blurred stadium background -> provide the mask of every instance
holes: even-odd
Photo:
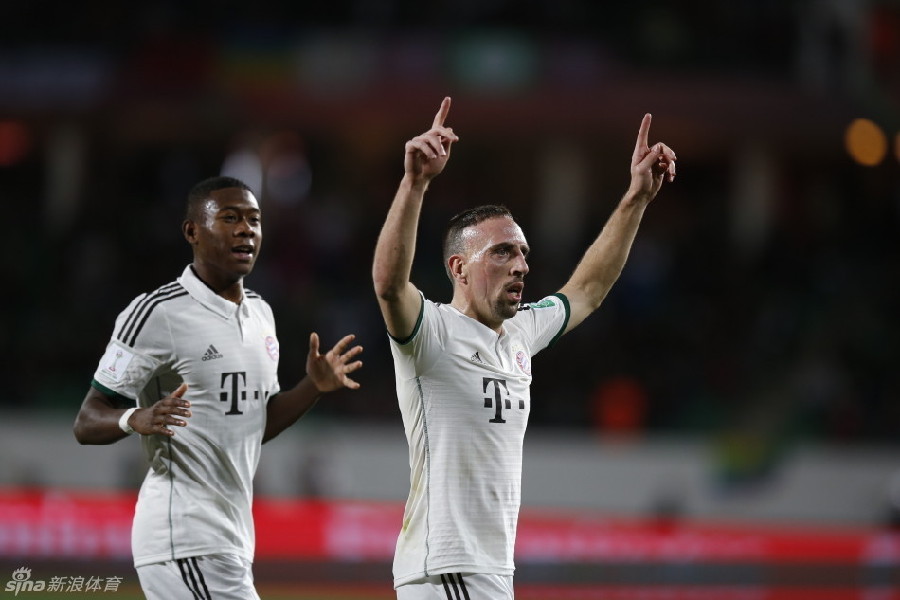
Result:
[[[449,123],[461,137],[450,166],[429,192],[421,226],[415,280],[430,298],[450,297],[438,256],[441,227],[460,207],[499,201],[512,208],[534,247],[527,294],[534,299],[558,289],[625,189],[635,133],[644,111],[655,115],[651,135],[677,150],[679,175],[649,210],[625,272],[600,311],[558,346],[538,356],[526,456],[517,592],[521,598],[900,599],[900,351],[900,243],[900,1],[868,0],[601,3],[584,0],[510,0],[294,2],[34,2],[5,4],[0,15],[0,193],[7,216],[8,283],[0,330],[6,391],[0,399],[0,583],[8,586],[17,567],[32,568],[31,582],[56,576],[123,577],[134,592],[128,540],[133,495],[145,470],[136,439],[107,448],[79,447],[69,429],[118,313],[133,296],[172,280],[191,257],[179,229],[185,193],[196,180],[222,172],[242,177],[258,190],[265,216],[265,247],[247,286],[266,296],[278,317],[284,385],[300,375],[311,329],[330,340],[354,331],[366,349],[361,392],[335,394],[265,450],[258,479],[259,579],[263,597],[390,598],[390,556],[407,490],[407,461],[387,344],[370,285],[370,261],[375,238],[402,171],[402,143],[428,126],[443,95],[454,97]]]

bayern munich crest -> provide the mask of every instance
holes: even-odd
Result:
[[[266,350],[271,359],[277,361],[279,357],[279,345],[277,339],[273,336],[266,336],[265,341]]]
[[[526,353],[520,350],[516,354],[516,362],[521,371],[527,375],[531,376],[531,371],[530,360]]]

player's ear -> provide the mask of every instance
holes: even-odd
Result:
[[[455,282],[466,283],[467,279],[464,269],[465,262],[464,261],[464,257],[458,254],[453,254],[448,260],[448,266],[451,277]]]
[[[189,243],[193,245],[197,243],[197,234],[196,236],[197,229],[196,225],[193,220],[188,219],[183,222],[182,227],[183,234],[185,238]]]

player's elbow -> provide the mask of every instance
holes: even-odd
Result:
[[[73,433],[77,442],[82,445],[93,445],[109,443],[109,441],[101,440],[97,438],[96,432],[95,428],[91,426],[92,419],[84,411],[80,411],[75,420],[73,427]]]
[[[373,283],[376,296],[381,300],[389,302],[399,299],[400,293],[404,286],[400,285],[395,279],[385,274],[373,270]]]
[[[73,433],[76,440],[79,444],[84,445],[90,444],[90,438],[87,429],[84,424],[80,413],[76,418],[73,427]]]

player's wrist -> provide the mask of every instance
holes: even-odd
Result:
[[[135,433],[134,428],[130,425],[129,420],[133,414],[137,409],[137,407],[133,407],[124,411],[120,417],[118,423],[120,429],[124,432],[129,435]]]
[[[327,386],[327,382],[323,381],[321,383],[311,376],[308,373],[306,379],[308,383],[310,388],[309,393],[311,393],[316,397],[328,392],[329,390],[322,388]]]
[[[414,192],[424,194],[427,190],[434,175],[426,175],[423,173],[415,173],[407,171],[404,176],[404,181],[401,183],[408,188],[410,192]]]
[[[629,188],[623,196],[619,204],[624,207],[635,207],[644,208],[652,201],[654,194],[639,187],[637,189]]]

